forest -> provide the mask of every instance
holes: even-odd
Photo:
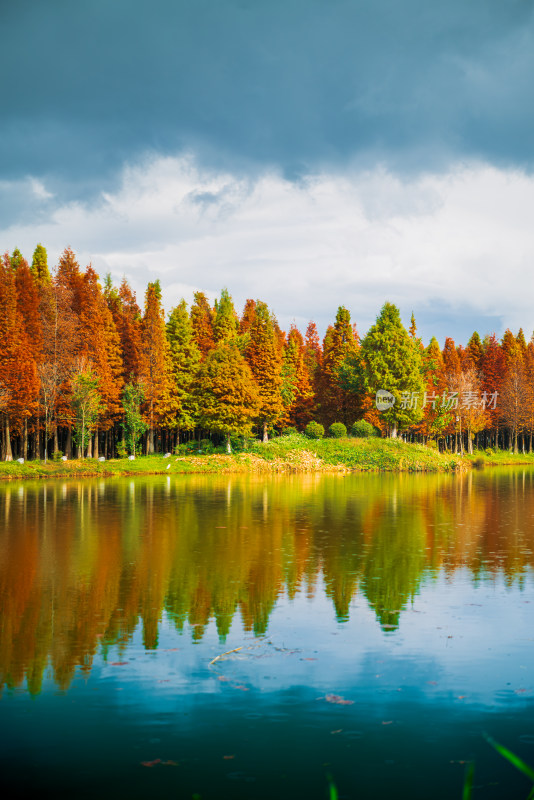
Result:
[[[392,436],[453,452],[473,452],[473,448],[532,451],[534,430],[534,337],[527,342],[523,331],[481,336],[475,331],[465,346],[447,337],[442,348],[434,337],[426,347],[418,336],[413,313],[409,330],[402,325],[399,309],[387,301],[369,331],[361,338],[347,308],[341,306],[321,341],[315,322],[310,321],[304,334],[293,325],[284,332],[264,301],[248,299],[239,315],[226,288],[212,305],[203,292],[196,292],[190,308],[183,299],[165,315],[159,281],[148,282],[142,310],[125,278],[117,288],[108,274],[102,285],[92,265],[82,271],[71,248],[65,249],[54,269],[49,268],[46,249],[39,243],[29,265],[18,249],[4,255],[0,267],[0,450],[2,460],[134,457],[159,452],[179,452],[194,442],[229,450],[245,446],[252,435],[263,439],[286,432],[320,433]]]

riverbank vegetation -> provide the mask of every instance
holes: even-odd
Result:
[[[279,472],[391,472],[395,471],[418,472],[454,471],[469,468],[469,463],[459,455],[443,454],[437,450],[395,439],[368,438],[364,439],[344,438],[311,440],[300,434],[291,434],[273,438],[265,443],[254,439],[233,441],[233,453],[227,454],[225,445],[215,448],[206,439],[202,445],[194,442],[184,448],[181,455],[166,454],[107,460],[87,459],[45,461],[37,460],[20,463],[16,461],[0,463],[0,479],[97,476],[152,474],[208,473]]]
[[[165,317],[159,281],[148,283],[142,312],[126,279],[116,288],[108,275],[102,285],[91,265],[82,271],[71,248],[65,250],[54,270],[48,268],[46,249],[38,244],[30,266],[18,250],[4,256],[0,268],[0,450],[2,461],[31,460],[36,471],[55,459],[49,470],[87,470],[76,462],[90,458],[89,470],[110,471],[109,462],[126,457],[169,453],[186,461],[187,449],[232,451],[240,440],[254,438],[248,453],[269,462],[269,448],[257,454],[254,448],[287,431],[305,433],[324,464],[366,469],[442,468],[442,464],[458,464],[452,453],[502,464],[502,452],[532,453],[534,430],[534,343],[508,330],[501,340],[474,332],[465,348],[448,337],[442,349],[434,337],[426,347],[417,336],[415,319],[406,331],[395,306],[386,302],[375,323],[361,340],[348,310],[341,306],[321,342],[315,323],[310,321],[304,335],[294,325],[284,333],[272,312],[263,301],[249,299],[239,315],[226,288],[212,305],[200,291],[189,309],[183,299]],[[379,445],[373,439],[381,437],[415,445],[404,453],[389,444]],[[367,441],[359,445],[340,443],[351,433]]]

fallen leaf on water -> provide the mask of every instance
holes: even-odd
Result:
[[[235,755],[224,755],[223,758],[225,760],[231,760],[235,758]]]
[[[328,694],[325,696],[325,700],[330,703],[342,705],[349,705],[355,702],[351,700],[347,700],[340,696],[335,694]]]
[[[317,659],[315,658],[302,658],[299,660],[304,661],[317,661]]]
[[[235,685],[235,688],[240,690],[243,691],[248,691],[250,690],[246,687],[242,685]]]
[[[217,679],[222,682],[227,682],[229,679],[227,677],[221,676],[217,676]]]
[[[427,681],[426,683],[429,685],[435,686],[438,685],[436,681]]]
[[[393,723],[393,720],[389,720],[385,721],[382,721],[381,725],[389,725]]]
[[[467,697],[464,695],[460,696],[458,696],[458,699],[464,699]]]
[[[158,683],[163,683],[170,682],[170,679],[162,679],[158,680]]]
[[[331,731],[332,736],[334,734],[336,734],[340,733],[344,730],[342,729],[339,729]]]
[[[176,652],[180,650],[180,648],[166,648],[168,649],[164,649],[160,652]]]
[[[170,760],[165,761],[161,762],[163,766],[164,765],[173,766],[178,766],[177,762]]]
[[[123,661],[119,662],[111,662],[111,665],[114,666],[121,666],[126,665],[129,663],[126,661]]]
[[[160,759],[156,759],[152,761],[144,761],[140,763],[145,767],[153,767],[157,764],[162,763]]]

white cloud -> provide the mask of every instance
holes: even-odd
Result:
[[[37,241],[46,245],[52,262],[68,244],[77,252],[82,266],[91,261],[101,275],[109,270],[117,281],[125,274],[142,300],[147,281],[160,277],[167,311],[184,296],[189,301],[197,288],[213,297],[226,285],[239,308],[248,296],[267,301],[285,327],[295,318],[301,328],[312,318],[323,328],[334,318],[338,304],[347,305],[361,332],[369,328],[385,299],[397,303],[406,319],[412,310],[429,318],[433,312],[451,318],[450,335],[461,338],[455,318],[469,318],[472,330],[492,316],[516,330],[521,324],[528,333],[534,328],[534,313],[530,296],[531,270],[534,259],[531,213],[534,202],[534,178],[516,171],[504,171],[482,164],[460,165],[446,175],[427,175],[407,182],[381,169],[364,173],[312,175],[296,183],[269,172],[254,179],[203,170],[192,157],[150,159],[124,169],[120,187],[89,205],[80,202],[57,206],[49,216],[30,226],[19,222],[0,232],[4,248],[19,247],[29,258]],[[49,194],[37,181],[33,181],[34,194],[49,202]]]

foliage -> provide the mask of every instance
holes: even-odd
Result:
[[[355,437],[361,438],[365,438],[373,436],[376,436],[376,431],[373,425],[365,420],[359,420],[354,422],[351,429],[351,435]]]
[[[321,439],[324,435],[324,426],[319,423],[315,421],[310,421],[305,429],[305,433],[308,438],[313,439]]]
[[[198,372],[195,388],[200,410],[200,423],[206,428],[212,429],[226,436],[228,449],[231,449],[230,436],[248,434],[259,407],[258,390],[251,373],[235,342],[231,341],[223,341],[207,355]]]
[[[117,451],[120,457],[124,457],[127,449],[131,455],[136,456],[136,448],[141,435],[145,432],[148,427],[141,413],[141,405],[145,398],[143,386],[133,379],[124,386],[122,399],[122,403],[124,411],[124,421],[122,425],[125,441],[120,451],[117,445]]]
[[[99,415],[102,411],[101,397],[99,391],[99,380],[91,365],[87,362],[81,361],[76,372],[71,379],[72,393],[72,402],[75,413],[74,424],[74,437],[81,450],[81,457],[84,458],[87,442],[96,425]]]
[[[331,437],[336,438],[342,438],[347,436],[347,429],[344,424],[339,422],[334,422],[329,427],[329,433]]]
[[[373,395],[380,389],[390,392],[395,397],[395,403],[392,408],[382,411],[380,415],[388,425],[390,435],[396,437],[398,428],[407,428],[420,420],[422,415],[420,407],[412,402],[403,404],[403,392],[411,399],[422,394],[424,390],[421,355],[417,342],[410,337],[401,322],[398,308],[390,303],[385,303],[375,324],[369,330],[362,343],[362,355],[364,363],[364,377],[366,386]]]

